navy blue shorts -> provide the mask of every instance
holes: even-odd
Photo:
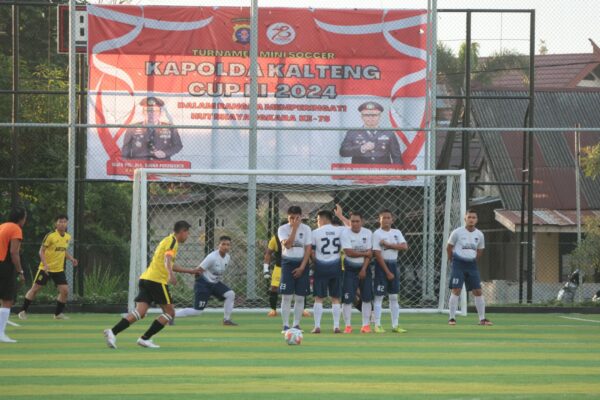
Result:
[[[310,290],[309,271],[308,267],[305,268],[303,273],[299,278],[295,279],[292,274],[292,271],[300,266],[302,259],[296,259],[282,258],[281,263],[281,277],[279,289],[279,294],[286,295],[295,294],[299,296],[307,296]]]
[[[356,298],[357,290],[360,290],[360,297],[363,302],[371,302],[373,298],[373,287],[372,270],[371,266],[367,267],[365,278],[361,280],[358,276],[361,268],[360,266],[356,267],[349,265],[346,261],[342,288],[343,298],[343,304],[352,304]]]
[[[207,306],[209,298],[213,296],[221,301],[224,300],[224,294],[231,290],[228,286],[221,282],[212,283],[208,281],[202,277],[196,279],[194,287],[194,308],[197,310],[203,310]]]
[[[340,298],[342,293],[342,271],[340,270],[337,274],[331,275],[330,274],[324,275],[314,275],[313,292],[314,296],[324,298],[328,296],[334,298]]]
[[[392,280],[388,280],[384,272],[375,261],[375,279],[374,277],[375,295],[378,296],[383,296],[387,294],[399,294],[399,277],[397,263],[396,261],[388,260],[384,260],[389,270],[393,273],[394,277]]]
[[[481,289],[481,284],[480,275],[478,270],[476,261],[467,261],[453,257],[451,268],[451,274],[449,286],[450,289],[462,289],[464,282],[467,292],[476,289]]]

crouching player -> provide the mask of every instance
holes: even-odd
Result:
[[[132,324],[144,318],[152,303],[159,305],[163,312],[159,317],[155,319],[150,327],[137,341],[138,345],[149,348],[160,348],[150,339],[165,327],[174,318],[174,308],[167,283],[176,284],[177,280],[174,272],[196,273],[196,269],[185,269],[175,265],[174,261],[178,251],[179,244],[185,242],[189,235],[190,224],[185,221],[179,221],[175,223],[173,233],[163,239],[157,247],[150,264],[139,280],[139,292],[136,298],[136,309],[119,321],[113,328],[104,330],[104,335],[108,347],[116,349],[116,336]]]
[[[345,257],[344,261],[343,296],[343,304],[342,308],[345,325],[344,333],[352,333],[351,318],[352,306],[356,297],[357,289],[360,291],[361,303],[362,322],[361,333],[370,333],[370,318],[372,307],[373,288],[372,285],[372,273],[370,269],[370,262],[372,255],[372,232],[368,229],[362,227],[363,219],[362,215],[357,212],[352,212],[350,216],[350,221],[351,227],[343,230],[341,237],[341,242]]]
[[[222,278],[225,271],[229,266],[231,258],[229,254],[231,247],[231,237],[222,235],[219,239],[218,249],[210,253],[205,258],[196,269],[199,276],[196,279],[194,290],[195,295],[193,308],[186,308],[176,311],[176,317],[183,317],[200,315],[207,305],[211,295],[224,302],[224,314],[223,325],[230,326],[235,326],[239,325],[231,320],[231,315],[233,310],[235,297],[235,292],[222,282]]]

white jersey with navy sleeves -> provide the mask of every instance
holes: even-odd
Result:
[[[218,250],[215,250],[205,257],[205,259],[200,263],[200,267],[206,271],[201,275],[205,280],[211,283],[216,283],[221,281],[222,277],[230,262],[231,257],[228,253],[222,258]]]
[[[305,247],[311,245],[311,228],[305,224],[300,224],[297,230],[292,247],[288,249],[283,245],[283,241],[287,240],[290,236],[292,231],[292,226],[288,223],[279,227],[278,232],[278,237],[282,244],[282,257],[294,259],[303,259],[305,252]]]
[[[340,259],[342,247],[341,242],[341,237],[342,231],[346,228],[339,226],[334,226],[330,224],[325,225],[312,231],[312,246],[315,253],[315,257],[318,262],[329,263]]]
[[[384,260],[390,260],[397,261],[399,251],[394,249],[386,248],[384,249],[380,244],[382,240],[390,244],[397,244],[406,243],[406,241],[402,234],[400,230],[396,229],[390,229],[388,232],[380,228],[374,232],[372,236],[373,240],[373,251],[381,251]]]
[[[349,249],[361,252],[364,252],[372,249],[372,232],[368,229],[361,227],[360,231],[357,233],[350,228],[345,228],[342,232],[341,238],[342,248],[345,249]],[[347,255],[345,257],[345,262],[362,265],[364,261],[364,257],[351,257]]]
[[[461,227],[454,230],[451,234],[448,240],[448,244],[454,246],[453,255],[460,259],[468,261],[474,261],[477,257],[477,250],[485,248],[484,237],[483,233],[477,229],[470,231],[464,227]]]

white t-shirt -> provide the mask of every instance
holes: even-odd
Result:
[[[383,240],[390,244],[396,244],[407,243],[403,236],[400,230],[396,229],[390,229],[389,231],[385,231],[380,228],[374,232],[372,236],[373,240],[373,251],[382,251],[382,255],[384,260],[390,260],[397,261],[399,251],[397,250],[387,248],[383,249],[380,243]]]
[[[311,245],[311,228],[305,224],[300,224],[297,230],[292,247],[288,249],[282,244],[282,256],[286,258],[299,259],[304,258],[305,246]],[[279,227],[278,232],[278,239],[282,242],[290,237],[292,230],[292,226],[288,223]]]
[[[342,232],[341,240],[343,249],[349,249],[362,252],[372,249],[372,232],[368,229],[361,227],[361,230],[357,233],[353,232],[351,228],[345,228]],[[351,257],[346,254],[345,261],[362,265],[364,261],[364,257]]]
[[[201,275],[204,279],[211,283],[216,283],[222,280],[222,277],[229,264],[231,256],[227,254],[222,258],[218,250],[215,250],[205,257],[205,259],[200,263],[200,267],[206,271]]]
[[[477,249],[485,249],[484,237],[483,233],[477,229],[471,232],[464,227],[461,227],[454,230],[451,234],[447,243],[454,246],[453,254],[464,260],[475,260],[477,255]]]
[[[312,231],[312,246],[315,252],[316,260],[325,263],[332,262],[340,259],[342,247],[341,242],[341,234],[344,228],[344,227],[328,224]]]

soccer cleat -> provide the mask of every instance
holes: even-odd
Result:
[[[112,331],[111,329],[105,329],[104,331],[104,335],[106,342],[107,346],[110,348],[116,349],[117,348],[116,341],[116,337]]]
[[[340,329],[336,327],[333,332],[335,334],[340,334],[341,332],[341,330]]]
[[[57,315],[54,315],[53,319],[54,318],[56,320],[66,320],[70,319],[69,317],[62,313],[61,313]]]
[[[23,310],[18,313],[18,318],[21,320],[27,320],[28,316],[27,312],[24,310]]]
[[[392,330],[392,332],[397,333],[405,333],[408,331],[399,327],[393,327]]]
[[[224,319],[223,321],[223,325],[226,326],[238,326],[238,324],[234,322],[230,319]]]
[[[300,325],[294,325],[293,328],[298,330],[302,332],[303,333],[305,332],[301,329]]]
[[[310,332],[313,334],[320,334],[321,332],[321,331],[320,327],[314,327],[312,331]]]
[[[281,334],[285,334],[285,332],[289,330],[289,326],[285,325],[284,325],[282,329]]]
[[[154,343],[153,342],[151,339],[145,340],[140,337],[139,339],[138,337],[137,343],[139,346],[147,348],[160,348],[160,346]]]
[[[344,330],[344,333],[347,334],[351,334],[352,332],[352,327],[350,326],[346,326]]]
[[[386,332],[384,328],[380,325],[376,325],[378,326],[375,326],[374,331],[376,333],[384,333]]]
[[[311,317],[312,315],[306,308],[303,312],[303,317]]]
[[[452,318],[448,320],[448,325],[455,326],[457,322],[456,321],[454,318]]]
[[[17,341],[13,339],[12,339],[5,334],[1,335],[0,336],[0,343],[17,343]]]
[[[273,309],[269,311],[267,315],[269,317],[276,317],[278,315],[276,310]]]
[[[372,331],[370,325],[366,325],[362,327],[361,326],[360,333],[372,333]]]
[[[485,318],[479,321],[479,325],[486,326],[493,326],[493,323],[487,319]]]

